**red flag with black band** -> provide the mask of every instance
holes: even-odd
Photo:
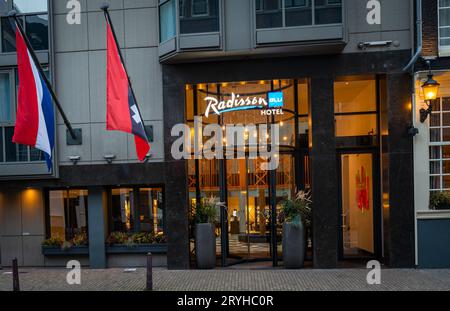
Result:
[[[135,135],[136,152],[139,160],[144,161],[150,150],[150,147],[141,115],[131,86],[129,81],[128,76],[119,51],[112,26],[107,17],[107,130],[114,130],[123,131]]]

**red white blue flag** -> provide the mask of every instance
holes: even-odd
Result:
[[[119,52],[118,47],[112,28],[107,18],[107,130],[116,130],[126,132],[134,135],[137,156],[140,161],[144,161],[150,149],[150,147],[141,116],[130,85],[125,67],[122,62]]]
[[[19,79],[18,102],[16,121],[13,139],[13,143],[27,145],[43,151],[49,171],[52,169],[52,153],[54,146],[55,137],[54,120],[54,111],[50,93],[32,58],[31,54],[20,31],[16,24],[16,39],[18,70]]]

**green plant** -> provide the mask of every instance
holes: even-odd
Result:
[[[48,239],[44,240],[41,244],[43,246],[61,246],[64,242],[64,240],[58,236],[53,236],[55,237],[51,237]]]
[[[75,235],[73,239],[72,240],[72,244],[75,246],[84,246],[88,245],[88,237],[86,232],[82,232],[80,233]]]
[[[432,192],[430,195],[429,205],[430,209],[435,210],[439,210],[450,209],[450,192],[446,191],[442,191],[444,192]]]
[[[128,234],[123,232],[111,232],[106,241],[107,244],[110,245],[119,244],[117,245],[127,244],[129,239]]]
[[[224,203],[220,202],[216,197],[212,196],[209,198],[204,198],[195,206],[194,217],[195,222],[200,224],[205,223],[215,223],[217,220],[217,212],[219,207],[224,205]]]
[[[166,243],[166,238],[163,232],[154,233],[150,232],[142,232],[131,234],[131,235],[124,232],[112,232],[108,237],[106,241],[106,245],[124,245],[130,247],[137,245],[144,244],[159,244]]]
[[[311,208],[312,202],[310,198],[310,192],[300,191],[296,194],[295,199],[287,199],[283,200],[280,204],[281,209],[279,215],[279,222],[292,222],[297,228],[302,220],[304,227],[308,229],[311,225],[312,210]]]

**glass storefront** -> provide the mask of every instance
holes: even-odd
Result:
[[[217,227],[217,253],[227,258],[227,264],[244,260],[276,260],[281,257],[281,224],[276,221],[278,205],[283,199],[292,198],[296,191],[309,186],[308,159],[308,85],[306,80],[289,80],[247,81],[190,85],[186,85],[186,102],[187,124],[194,129],[194,117],[202,117],[202,129],[211,124],[218,124],[224,130],[231,125],[243,125],[245,129],[240,140],[236,139],[237,143],[231,147],[225,135],[222,141],[224,152],[234,148],[236,154],[241,147],[244,152],[244,157],[216,159],[192,159],[188,161],[189,196],[192,208],[202,198],[214,196],[226,203],[227,209]],[[267,161],[250,155],[258,148],[258,143],[267,138],[258,131],[253,131],[252,126],[269,125],[279,125],[279,141],[278,168],[273,171],[263,169],[262,164]],[[230,109],[232,101],[242,99],[257,102],[262,98],[269,102],[271,94],[282,94],[283,104],[276,113],[269,115],[263,112],[265,107],[253,107],[249,109]],[[228,107],[218,105],[217,109],[226,108],[218,113],[211,109],[211,98],[216,98],[218,102],[228,102]],[[191,137],[194,141],[194,131],[191,130]],[[226,228],[227,232],[222,232],[221,228]],[[202,145],[208,140],[203,138]]]

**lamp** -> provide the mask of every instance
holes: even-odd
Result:
[[[431,101],[436,100],[438,93],[440,85],[437,81],[433,79],[433,75],[431,71],[431,65],[429,60],[427,60],[427,63],[429,68],[429,72],[427,76],[427,80],[423,83],[421,87],[425,98],[425,102],[427,103],[427,109],[423,109],[425,108],[420,109],[420,123],[424,123],[428,117],[432,112],[432,105]]]

